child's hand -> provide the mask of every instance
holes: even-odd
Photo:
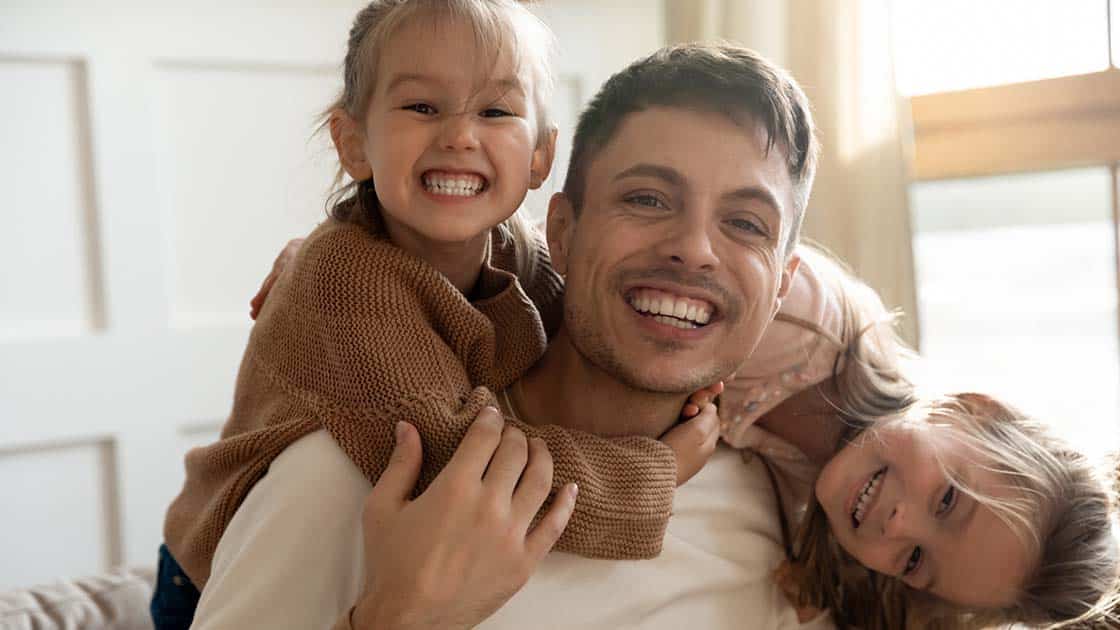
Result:
[[[796,611],[799,623],[804,624],[818,617],[823,611],[815,607],[799,605],[800,598],[794,575],[796,568],[788,561],[784,561],[772,572],[772,577],[779,588]]]
[[[262,284],[257,293],[251,300],[250,304],[251,308],[250,317],[255,320],[259,314],[268,294],[283,270],[294,258],[305,241],[302,237],[289,241],[276,258],[270,272]]]
[[[724,384],[721,380],[707,388],[699,390],[693,393],[682,409],[681,417],[684,419],[692,418],[696,416],[704,406],[712,402],[724,389]]]
[[[677,465],[677,486],[683,485],[700,470],[714,451],[719,435],[719,422],[717,408],[709,402],[699,409],[698,415],[675,426],[661,437],[661,441],[671,448],[674,453]]]

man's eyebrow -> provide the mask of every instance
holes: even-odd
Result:
[[[615,175],[612,181],[616,181],[630,177],[650,177],[662,180],[671,185],[679,187],[683,186],[684,178],[678,171],[670,167],[647,163],[640,163],[626,169]]]
[[[771,191],[765,188],[757,186],[748,186],[725,194],[723,196],[725,200],[736,201],[760,201],[768,205],[780,214],[780,206],[776,198]]]

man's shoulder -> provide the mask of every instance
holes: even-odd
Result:
[[[351,605],[359,591],[364,570],[361,548],[361,508],[372,486],[325,431],[316,431],[291,444],[272,463],[267,473],[251,490],[220,539],[212,563],[212,574],[204,589],[193,626],[205,630],[230,630],[249,627],[326,627]]]
[[[243,517],[242,512],[253,514],[248,521],[259,523],[270,519],[280,524],[290,517],[295,517],[300,521],[323,519],[337,520],[340,515],[353,512],[373,487],[360,469],[353,463],[326,430],[317,430],[290,444],[272,461],[266,474],[253,488],[237,513]]]

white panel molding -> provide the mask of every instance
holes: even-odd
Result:
[[[0,567],[0,590],[30,583],[40,583],[58,578],[101,571],[122,563],[119,490],[116,486],[114,443],[110,437],[96,440],[77,440],[4,446],[0,451],[0,475],[7,481],[0,488],[0,499],[5,507],[5,535],[0,541],[0,553],[6,560]]]
[[[10,152],[0,155],[0,188],[4,189],[8,221],[1,239],[0,264],[6,271],[0,278],[0,293],[6,297],[0,304],[0,343],[54,337],[73,337],[103,330],[105,318],[99,223],[94,176],[86,65],[82,59],[60,55],[0,55],[0,82],[23,85],[25,89],[8,96],[0,106],[0,136],[5,136]]]
[[[162,210],[169,325],[174,330],[248,326],[247,304],[280,248],[289,238],[306,233],[325,217],[324,203],[333,175],[333,153],[324,135],[314,135],[318,114],[337,94],[339,79],[327,64],[267,64],[177,60],[154,64],[155,96],[153,103],[159,196]],[[234,262],[258,260],[258,266]]]

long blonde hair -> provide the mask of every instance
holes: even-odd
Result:
[[[515,63],[529,63],[534,82],[534,104],[537,116],[538,143],[548,141],[554,128],[548,105],[554,88],[552,61],[556,49],[555,38],[549,29],[520,2],[513,0],[373,0],[356,14],[349,36],[343,70],[344,82],[341,93],[321,114],[317,132],[328,128],[331,115],[340,109],[355,120],[362,120],[367,112],[377,79],[377,70],[380,54],[391,37],[404,23],[417,18],[461,21],[473,27],[477,50],[490,51],[495,63],[503,50],[528,51],[527,55],[515,55]],[[375,185],[371,179],[343,184],[345,174],[339,165],[327,204],[328,213],[337,220],[359,224],[374,232],[381,231],[381,220]],[[514,245],[516,274],[525,281],[533,275],[536,258],[529,255],[539,236],[519,209],[497,227],[503,240]]]
[[[1111,478],[1081,453],[1070,447],[1046,424],[986,395],[967,393],[921,398],[902,367],[909,351],[894,332],[893,318],[872,291],[834,261],[813,268],[832,268],[831,283],[843,304],[842,352],[833,373],[834,409],[846,426],[837,450],[864,431],[907,417],[951,426],[949,438],[963,441],[1015,489],[1014,498],[1000,500],[977,493],[943,465],[943,470],[961,489],[992,509],[1041,560],[1021,588],[1021,595],[1015,605],[999,610],[964,609],[910,588],[896,578],[879,574],[860,565],[836,543],[823,509],[813,497],[789,545],[794,565],[792,575],[799,588],[800,605],[830,610],[838,626],[875,630],[922,628],[930,630],[960,630],[1012,623],[1058,628],[1120,627],[1117,591],[1120,557],[1114,532],[1117,509],[1114,491],[1116,470]]]

